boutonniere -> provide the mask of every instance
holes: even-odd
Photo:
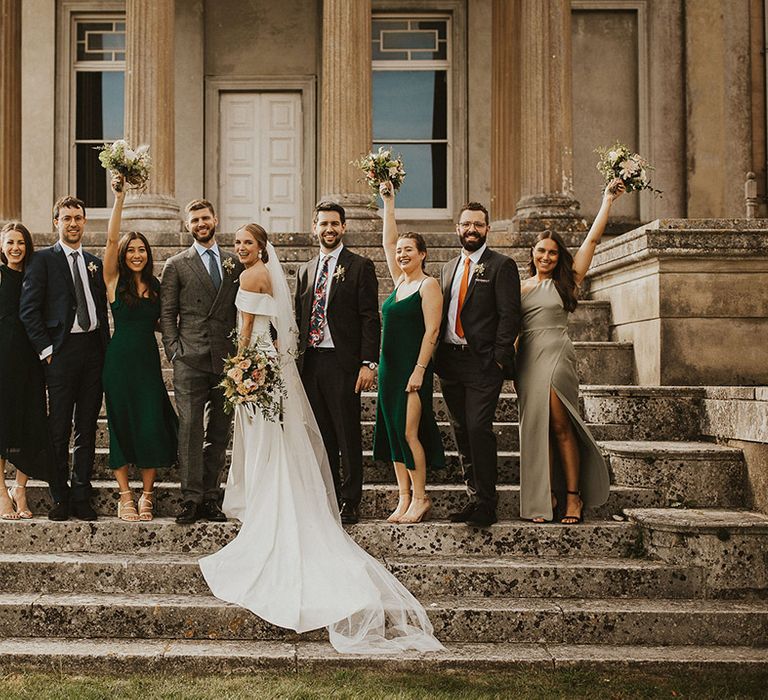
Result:
[[[232,274],[235,268],[235,264],[233,258],[228,257],[222,260],[222,267],[226,272],[228,274]]]
[[[87,266],[88,271],[90,272],[92,278],[98,271],[98,267],[95,262],[91,261]]]
[[[481,278],[485,271],[485,267],[483,263],[478,263],[475,267],[473,276],[476,278]]]
[[[343,266],[337,265],[335,270],[333,274],[333,278],[335,282],[344,281],[346,269]]]

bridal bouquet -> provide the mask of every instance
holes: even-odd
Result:
[[[600,157],[597,168],[603,175],[607,184],[617,177],[623,181],[627,192],[648,189],[655,194],[661,194],[661,191],[653,188],[650,181],[650,171],[654,169],[647,160],[638,154],[633,152],[625,145],[617,142],[609,148],[599,147],[595,151]]]
[[[391,182],[395,191],[399,190],[406,175],[401,155],[395,158],[390,150],[380,146],[377,152],[372,152],[351,163],[362,170],[365,180],[375,195],[379,194],[379,185],[384,182]]]
[[[125,140],[120,139],[110,144],[105,144],[100,148],[99,159],[104,168],[122,176],[127,184],[133,188],[140,189],[145,188],[150,175],[151,163],[148,145],[141,145],[134,150],[128,144]]]
[[[282,409],[282,401],[285,396],[285,390],[280,371],[279,358],[269,355],[257,347],[249,347],[233,356],[227,357],[224,362],[224,376],[219,385],[223,390],[225,399],[224,408],[225,412],[232,413],[236,406],[243,405],[250,409],[249,413],[255,409],[259,409],[264,419],[271,421],[279,421]]]

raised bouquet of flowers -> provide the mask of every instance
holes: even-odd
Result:
[[[144,189],[148,181],[151,167],[151,159],[148,145],[140,145],[134,151],[125,140],[120,139],[110,144],[105,144],[100,148],[99,159],[103,167],[115,174],[121,175],[129,186],[136,189]]]
[[[361,169],[364,175],[364,179],[368,184],[375,196],[379,193],[379,185],[384,182],[391,182],[395,191],[399,190],[406,175],[401,155],[393,156],[391,149],[386,149],[381,145],[376,153],[372,152],[351,163]]]
[[[278,357],[269,355],[262,349],[251,346],[232,356],[226,358],[224,362],[224,376],[219,385],[223,390],[225,399],[224,407],[225,413],[232,413],[237,405],[245,405],[252,417],[257,408],[266,420],[275,421],[280,419],[285,390],[281,375]]]
[[[627,192],[648,189],[655,194],[661,194],[661,191],[653,188],[650,181],[650,172],[654,169],[647,160],[638,154],[633,152],[625,145],[617,142],[609,148],[599,147],[595,151],[600,157],[596,168],[604,175],[606,185],[616,178],[621,179],[625,186]]]

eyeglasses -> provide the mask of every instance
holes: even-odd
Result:
[[[483,222],[459,222],[458,227],[461,231],[466,232],[473,228],[478,231],[482,231],[487,228],[487,224]]]

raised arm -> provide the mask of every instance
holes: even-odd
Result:
[[[118,246],[120,231],[122,212],[125,194],[124,189],[124,178],[120,175],[116,174],[112,176],[111,185],[114,196],[114,202],[108,225],[107,238],[103,262],[103,276],[107,291],[107,297],[109,304],[115,300],[115,292],[119,276]]]
[[[391,182],[382,182],[379,188],[379,191],[383,201],[383,210],[384,208],[382,242],[389,271],[393,281],[396,284],[402,274],[396,262],[396,246],[398,234],[395,213],[395,195],[393,186]]]
[[[421,305],[425,326],[425,330],[416,363],[406,386],[406,392],[418,391],[423,383],[424,373],[433,354],[438,339],[442,318],[443,297],[439,284],[436,279],[429,277],[423,283],[421,289]]]
[[[616,178],[606,186],[604,191],[601,206],[585,239],[574,257],[573,268],[574,278],[577,285],[583,280],[592,261],[596,247],[605,231],[613,202],[625,191],[625,187],[620,178]]]

